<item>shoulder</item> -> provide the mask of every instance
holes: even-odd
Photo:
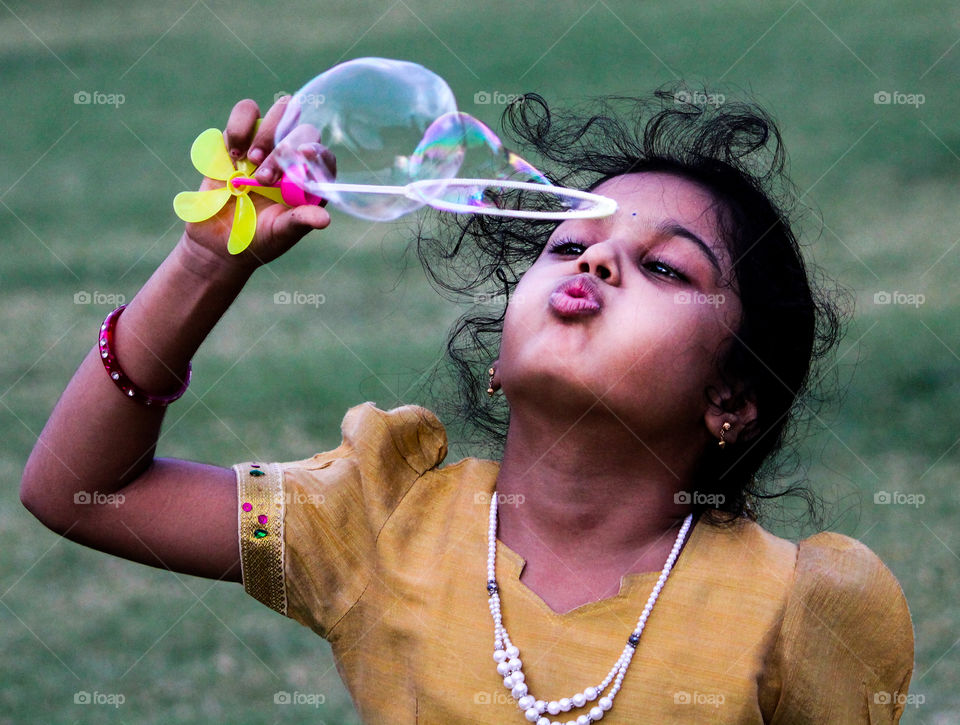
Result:
[[[373,402],[368,401],[349,408],[341,423],[342,441],[338,447],[303,460],[280,464],[283,471],[284,487],[289,497],[298,498],[297,494],[312,495],[323,502],[327,515],[334,516],[339,525],[361,513],[366,517],[365,526],[377,533],[411,489],[425,474],[439,466],[447,454],[447,438],[445,428],[431,411],[421,406],[410,404],[386,410],[379,409]]]
[[[332,458],[341,458],[348,453],[360,467],[372,473],[385,467],[393,467],[418,476],[441,463],[447,455],[447,434],[444,426],[433,412],[419,405],[409,404],[386,410],[379,409],[371,400],[349,408],[341,423],[342,442],[338,448],[325,453],[319,453],[308,459],[283,464],[286,469],[312,469],[322,465]]]
[[[718,542],[727,540],[741,551],[743,556],[762,564],[770,574],[787,575],[789,598],[803,601],[805,606],[832,613],[839,617],[848,617],[850,613],[859,614],[878,607],[889,611],[891,607],[909,617],[906,601],[897,579],[879,557],[863,543],[846,535],[832,532],[821,532],[796,542],[777,536],[753,520],[743,517],[719,528]]]
[[[904,594],[894,574],[871,549],[858,540],[834,532],[822,532],[799,542],[793,596],[801,599],[812,615],[816,615],[845,631],[862,634],[865,640],[858,643],[859,648],[872,648],[895,645],[902,648],[908,635],[912,651],[912,623]]]

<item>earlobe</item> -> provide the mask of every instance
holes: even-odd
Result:
[[[711,436],[717,441],[721,448],[734,443],[743,437],[744,433],[755,421],[757,417],[757,408],[753,399],[744,395],[734,395],[728,388],[721,391],[710,390],[710,402],[704,416],[704,423]]]

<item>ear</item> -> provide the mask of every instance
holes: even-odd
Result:
[[[722,387],[718,389],[709,389],[708,394],[709,403],[704,415],[705,426],[711,437],[719,441],[724,423],[730,423],[730,429],[724,433],[724,440],[729,444],[743,438],[746,430],[749,438],[749,429],[756,420],[757,416],[757,407],[753,397],[740,391],[735,391],[727,387]]]
[[[499,358],[496,358],[491,364],[488,368],[488,372],[491,367],[494,371],[492,382],[492,388],[497,391],[501,386],[500,382],[499,363]]]

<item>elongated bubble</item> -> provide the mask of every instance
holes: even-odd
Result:
[[[596,206],[594,201],[571,196],[563,189],[552,184],[538,169],[504,146],[498,136],[487,126],[469,114],[457,112],[441,116],[430,126],[411,158],[411,175],[415,177],[414,191],[417,196],[436,208],[464,213],[493,213],[519,215],[525,212],[539,213],[584,210]],[[454,158],[458,162],[456,175],[444,176],[439,170],[452,167]]]

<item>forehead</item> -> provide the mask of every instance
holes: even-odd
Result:
[[[712,194],[703,186],[674,174],[659,172],[647,172],[621,175],[605,181],[594,189],[595,193],[611,197],[618,202],[618,212],[604,219],[596,220],[609,226],[620,225],[654,225],[666,219],[677,222],[688,228],[713,246],[718,240],[718,203]]]

